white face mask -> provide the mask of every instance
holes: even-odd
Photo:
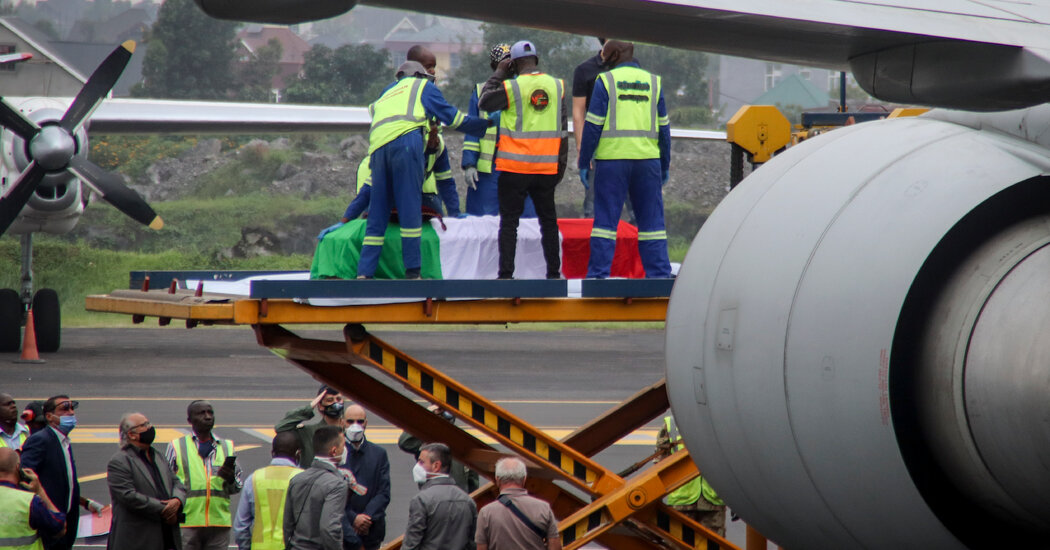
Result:
[[[349,426],[345,431],[345,436],[348,442],[356,444],[361,443],[364,439],[365,431],[362,425],[355,423]]]
[[[346,456],[345,447],[344,450],[341,454],[334,456],[326,458],[331,464],[337,467],[343,463]]]
[[[413,480],[419,485],[424,484],[427,480],[427,473],[421,464],[417,462],[413,467],[412,472]]]

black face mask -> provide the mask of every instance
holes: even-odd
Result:
[[[325,407],[323,413],[327,416],[331,418],[339,418],[342,416],[344,408],[344,403],[340,402],[335,402]]]
[[[150,445],[154,442],[156,434],[155,428],[151,426],[151,427],[144,431],[139,434],[139,441],[144,444]]]

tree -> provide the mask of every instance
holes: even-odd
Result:
[[[146,36],[148,48],[143,64],[143,84],[132,89],[133,95],[163,98],[190,99],[221,99],[227,97],[232,84],[232,66],[235,56],[235,36],[237,23],[223,21],[209,17],[194,4],[193,0],[166,0],[159,10],[158,18]]]
[[[244,63],[238,66],[237,75],[239,86],[237,93],[237,98],[246,101],[267,102],[271,101],[273,77],[277,74],[283,50],[280,42],[275,38],[271,38],[266,45],[261,47]]]
[[[316,45],[306,53],[301,77],[286,88],[285,96],[289,102],[358,105],[372,103],[387,85],[393,81],[394,73],[387,50],[376,50],[372,45],[343,45],[334,50],[322,45]]]

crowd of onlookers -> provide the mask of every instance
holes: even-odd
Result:
[[[109,459],[106,477],[112,506],[107,548],[125,550],[225,549],[233,542],[240,549],[281,549],[370,550],[380,548],[386,537],[386,509],[390,502],[390,469],[386,450],[367,440],[367,412],[360,405],[347,403],[336,390],[323,385],[309,405],[288,412],[275,426],[270,463],[245,477],[234,453],[233,442],[214,433],[215,411],[209,402],[195,399],[187,407],[188,434],[171,440],[162,454],[154,445],[157,433],[147,416],[137,411],[122,415],[118,424],[120,449]],[[497,461],[494,475],[501,497],[478,510],[469,493],[479,488],[478,474],[452,459],[450,447],[440,442],[425,442],[407,433],[399,439],[399,447],[418,458],[411,473],[420,490],[410,502],[402,549],[560,549],[557,522],[548,503],[528,495],[525,489],[526,467],[522,460],[510,456]],[[27,405],[21,415],[12,396],[0,393],[0,543],[0,548],[71,549],[78,533],[79,507],[100,515],[106,506],[81,496],[69,434],[75,428],[78,403],[64,394]],[[452,415],[432,406],[432,411],[454,422]],[[235,508],[231,505],[233,494],[241,494]]]

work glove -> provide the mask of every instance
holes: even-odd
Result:
[[[318,241],[320,241],[329,233],[338,229],[344,225],[341,221],[328,227],[324,229],[319,233],[317,237]]]
[[[86,508],[96,515],[96,516],[101,517],[105,506],[98,502],[87,498]]]
[[[464,212],[460,212],[459,214],[458,212],[455,216],[456,219],[464,219],[468,217],[468,214]]]
[[[664,170],[666,171],[662,171],[662,175],[661,184],[662,186],[666,184],[669,180],[669,170]]]
[[[471,166],[464,169],[464,176],[469,189],[473,190],[477,190],[477,183],[479,179],[477,168],[475,166]]]
[[[591,168],[583,168],[579,169],[579,174],[581,182],[585,189],[589,189],[589,184]]]

